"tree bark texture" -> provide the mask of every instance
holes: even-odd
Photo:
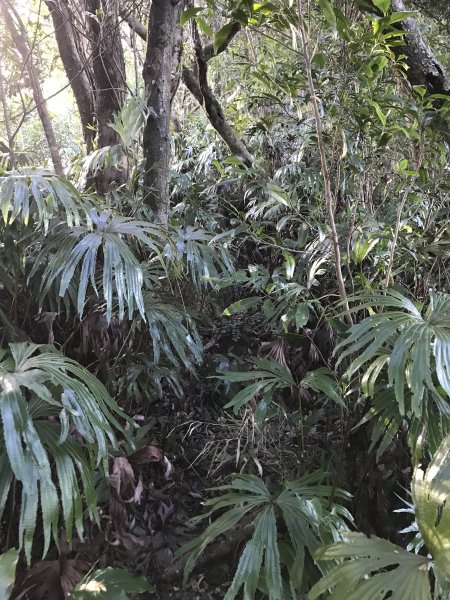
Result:
[[[95,114],[98,132],[97,143],[99,148],[120,144],[120,137],[116,131],[110,127],[115,115],[120,112],[124,104],[126,93],[125,66],[120,27],[119,14],[119,0],[86,0],[86,8],[89,14],[88,20],[92,54],[92,69],[94,82]],[[111,167],[102,171],[96,182],[98,192],[103,194],[109,191],[113,185],[121,184],[125,181],[126,173],[124,169]]]
[[[171,149],[170,144],[170,126],[172,91],[172,78],[173,58],[176,45],[177,34],[176,29],[180,27],[180,18],[183,2],[171,0],[153,0],[151,6],[147,34],[147,46],[143,72],[146,94],[147,118],[143,135],[143,149],[145,165],[144,178],[144,188],[145,192],[144,201],[153,211],[157,220],[163,224],[167,224],[169,204],[169,184]]]
[[[73,92],[79,113],[82,126],[83,136],[86,146],[87,153],[92,153],[95,134],[94,126],[95,118],[94,93],[92,82],[93,78],[88,57],[80,49],[79,34],[75,26],[76,18],[71,9],[68,0],[45,0],[52,18],[57,43],[62,62]]]
[[[207,63],[214,55],[213,43],[208,43],[201,52],[196,54],[198,63],[199,53],[201,66],[197,64],[194,68],[182,67],[181,74],[182,81],[204,110],[211,124],[228,147],[232,153],[243,159],[245,163],[249,165],[253,162],[253,157],[244,143],[236,134],[226,119],[220,103],[209,86],[207,78]],[[147,39],[147,33],[141,22],[129,14],[122,13],[123,17],[134,31],[143,39]],[[233,21],[229,34],[217,51],[217,55],[226,50],[229,45],[241,28],[239,23]],[[198,74],[201,73],[201,82]]]
[[[13,42],[21,57],[25,69],[28,75],[37,112],[41,121],[55,171],[59,175],[63,175],[64,171],[58,146],[47,106],[41,88],[38,70],[34,63],[31,48],[27,38],[26,29],[23,23],[10,0],[2,0],[0,3],[3,19],[10,34]]]
[[[429,46],[425,42],[416,19],[409,18],[396,24],[397,27],[405,32],[404,41],[404,45],[395,47],[394,49],[396,53],[405,55],[408,67],[406,74],[407,79],[411,85],[423,85],[429,94],[438,94],[450,95],[450,78],[445,68],[436,57]],[[364,12],[370,11],[381,16],[381,11],[373,2],[361,4],[356,0],[358,7]],[[412,7],[405,6],[404,0],[392,0],[391,5],[392,10],[396,12],[402,12]]]
[[[413,18],[407,18],[399,24],[401,28],[405,33],[405,45],[400,47],[399,50],[406,55],[409,68],[407,72],[408,79],[412,85],[421,85],[425,87],[430,94],[441,94],[450,95],[450,78],[444,67],[434,55],[432,51],[424,41],[417,21]],[[407,10],[403,0],[392,0],[392,7],[394,11],[398,12]]]

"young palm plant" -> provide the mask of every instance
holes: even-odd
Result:
[[[85,503],[92,518],[97,516],[94,478],[98,468],[107,475],[109,447],[116,445],[116,431],[121,429],[120,421],[124,416],[103,385],[82,366],[48,347],[27,343],[17,343],[0,352],[0,409],[2,441],[0,448],[0,515],[4,510],[9,497],[13,503],[16,498],[10,493],[15,481],[20,482],[21,496],[19,512],[18,541],[30,561],[39,508],[42,519],[44,538],[43,556],[47,553],[52,536],[58,543],[60,510],[61,505],[67,537],[71,541],[74,524],[79,535],[83,535],[83,512]]]
[[[341,490],[321,483],[326,476],[323,472],[317,472],[288,483],[281,490],[273,491],[268,488],[262,479],[254,475],[237,475],[230,484],[214,489],[225,493],[204,503],[210,509],[206,514],[196,518],[196,522],[210,517],[219,510],[226,509],[200,536],[180,549],[178,555],[191,552],[184,571],[185,582],[193,569],[197,560],[211,542],[237,526],[247,517],[251,519],[254,529],[253,534],[242,552],[236,572],[224,600],[234,600],[242,588],[246,599],[253,599],[258,589],[264,589],[271,600],[280,600],[286,598],[296,598],[305,574],[304,569],[306,554],[312,555],[323,540],[320,536],[326,535],[340,537],[339,531],[347,529],[347,521],[351,521],[351,516],[345,508],[332,502],[331,498],[347,499],[349,495]],[[283,572],[283,566],[287,574],[287,582]],[[283,529],[287,530],[287,536],[282,533]],[[326,521],[328,527],[322,528]]]
[[[424,404],[428,392],[439,402],[444,397],[450,396],[450,316],[450,295],[431,293],[429,305],[424,313],[409,299],[395,290],[390,290],[383,294],[362,294],[351,300],[361,302],[355,310],[380,306],[391,310],[387,310],[371,315],[352,327],[349,336],[337,346],[335,353],[339,355],[338,365],[347,358],[355,356],[347,370],[348,377],[365,368],[365,373],[362,380],[362,387],[369,396],[373,396],[376,381],[387,371],[388,385],[393,387],[400,415],[409,414],[419,419],[425,412]],[[411,398],[407,406],[406,397]]]

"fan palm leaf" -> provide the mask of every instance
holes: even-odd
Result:
[[[434,375],[446,394],[450,397],[450,375],[448,367],[450,363],[450,295],[431,293],[429,306],[423,313],[411,300],[393,289],[383,294],[374,294],[369,297],[365,294],[351,299],[360,303],[355,310],[377,306],[393,309],[371,315],[351,328],[349,336],[337,346],[335,353],[339,355],[338,365],[346,358],[358,355],[352,361],[347,372],[350,377],[365,366],[366,372],[364,383],[366,391],[373,391],[375,383],[386,366],[389,384],[393,386],[401,415],[406,415],[405,398],[405,390],[411,390],[411,412],[419,419],[423,412],[423,403],[426,390],[438,394],[434,381]]]
[[[19,543],[30,560],[39,507],[44,531],[44,556],[47,552],[52,536],[58,541],[58,527],[61,502],[67,534],[70,540],[74,522],[81,537],[83,504],[87,503],[91,516],[97,514],[93,478],[97,467],[101,466],[104,473],[108,471],[108,448],[116,444],[115,429],[121,429],[118,419],[124,416],[101,383],[91,374],[77,363],[48,348],[26,343],[11,344],[9,352],[3,351],[0,360],[0,411],[3,445],[0,449],[0,479],[1,483],[0,514],[4,510],[13,478],[21,483],[22,491],[19,522]],[[76,432],[78,437],[83,439],[83,447],[71,436],[71,431]],[[80,476],[84,493],[80,489],[78,481]],[[53,461],[56,468],[56,477],[52,472]]]
[[[41,291],[45,296],[55,281],[59,282],[59,294],[62,298],[67,292],[70,285],[75,283],[77,290],[77,310],[80,316],[83,314],[89,283],[98,296],[97,278],[99,261],[102,260],[101,288],[106,306],[107,320],[111,319],[114,302],[118,303],[119,318],[123,319],[126,307],[130,319],[136,307],[145,320],[144,300],[142,295],[143,279],[143,272],[141,264],[126,242],[129,237],[139,242],[148,250],[158,253],[158,246],[165,235],[161,229],[149,223],[112,215],[109,211],[99,213],[91,211],[92,226],[83,225],[61,233],[52,238],[44,247],[36,262],[31,277],[37,273],[38,266],[47,258],[48,264],[43,275]]]

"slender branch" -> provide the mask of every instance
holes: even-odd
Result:
[[[193,21],[192,26],[196,56],[197,68],[190,68],[183,66],[181,73],[182,81],[205,111],[209,121],[233,154],[242,158],[246,165],[251,165],[254,159],[245,144],[236,134],[226,119],[221,104],[210,88],[207,77],[207,64],[214,56],[213,44],[202,46],[195,23]],[[141,22],[128,12],[122,11],[121,16],[142,40],[147,40],[146,29]],[[230,30],[227,37],[218,49],[216,54],[219,54],[227,49],[229,45],[241,28],[240,24],[232,21]]]
[[[64,171],[58,146],[48,110],[41,88],[38,71],[32,59],[30,47],[25,26],[10,0],[2,0],[2,15],[6,26],[9,31],[14,44],[20,55],[27,71],[34,99],[47,141],[54,168],[57,174],[63,175]],[[17,21],[14,21],[13,15]]]
[[[327,161],[323,133],[322,123],[314,84],[312,76],[311,59],[307,37],[303,19],[302,0],[297,0],[299,23],[298,28],[302,45],[309,90],[313,107],[319,153],[320,157],[324,187],[325,198],[328,217],[334,254],[337,281],[340,298],[345,310],[345,319],[348,325],[352,326],[353,322],[350,311],[341,265],[341,257],[338,234],[334,217],[335,206],[331,186],[330,173]]]
[[[8,150],[10,162],[10,169],[14,169],[16,165],[16,159],[14,149],[14,138],[12,133],[10,120],[6,101],[5,88],[4,83],[4,79],[0,63],[0,99],[2,106],[4,117],[5,126],[8,142]]]

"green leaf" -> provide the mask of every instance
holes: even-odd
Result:
[[[231,316],[247,310],[257,305],[262,301],[262,297],[258,296],[259,297],[251,297],[245,298],[235,302],[229,306],[221,313],[225,316]]]
[[[24,549],[27,560],[31,561],[31,552],[38,516],[43,530],[43,554],[47,553],[52,538],[59,540],[60,499],[68,541],[71,541],[74,522],[79,536],[83,536],[83,500],[91,517],[96,517],[96,496],[93,482],[100,464],[104,474],[108,469],[109,450],[117,444],[114,429],[122,430],[116,418],[127,419],[101,383],[88,371],[72,360],[55,351],[34,344],[18,343],[10,345],[10,353],[4,353],[0,362],[0,413],[2,425],[3,451],[0,455],[0,510],[3,511],[13,476],[21,483],[21,489],[18,533],[19,546]],[[67,435],[71,425],[83,439],[83,446]],[[48,416],[59,417],[59,421],[49,422]],[[79,481],[80,476],[83,489],[82,494]]]
[[[19,556],[19,552],[15,549],[11,549],[0,555],[0,597],[3,600],[9,600],[12,592],[15,581],[16,568]]]
[[[432,554],[437,572],[446,579],[450,579],[450,436],[447,436],[442,443],[425,472],[420,467],[416,468],[412,484],[412,493],[415,509],[416,520],[428,550]]]
[[[195,20],[201,32],[206,36],[210,38],[214,35],[213,29],[211,27],[204,19],[198,16],[196,16]]]
[[[330,399],[343,408],[347,410],[347,406],[340,392],[338,384],[333,374],[329,369],[322,367],[306,374],[301,381],[301,386],[323,394]]]
[[[397,12],[393,13],[387,17],[387,23],[389,24],[393,24],[415,16],[418,14],[414,11],[400,11],[402,12]]]
[[[269,506],[255,519],[255,530],[253,536],[247,543],[242,554],[234,578],[223,600],[233,600],[238,594],[243,585],[245,598],[255,598],[263,557],[265,553],[265,563],[266,583],[269,593],[269,597],[274,600],[282,600],[282,585],[277,537],[277,529],[274,510],[273,506]]]
[[[405,391],[411,391],[411,408],[414,416],[420,419],[423,412],[424,397],[427,390],[437,395],[433,380],[434,373],[442,387],[450,396],[450,377],[447,368],[450,358],[450,295],[431,293],[429,305],[423,317],[413,302],[398,292],[390,290],[383,294],[374,293],[354,296],[352,302],[364,301],[355,310],[372,307],[377,305],[401,310],[390,310],[367,317],[350,329],[350,335],[337,346],[336,353],[340,353],[338,364],[352,353],[359,355],[352,361],[347,374],[351,375],[364,366],[369,373],[363,381],[367,390],[374,390],[376,381],[387,368],[389,383],[393,385],[400,412],[403,416],[406,412]],[[432,363],[431,354],[434,358],[434,366]]]
[[[389,9],[391,4],[391,0],[372,0],[373,4],[382,11],[383,14],[386,15]]]
[[[308,595],[308,600],[314,600],[331,589],[330,600],[372,600],[376,598],[395,600],[431,600],[430,583],[428,573],[429,559],[407,551],[385,540],[375,537],[368,537],[361,533],[346,532],[343,536],[344,541],[320,548],[315,555],[317,562],[347,559],[336,566],[314,585]]]
[[[231,22],[224,26],[215,34],[213,46],[214,50],[214,54],[217,54],[222,45],[225,43],[228,38],[233,27],[233,23]]]
[[[184,26],[188,21],[194,17],[200,12],[204,10],[203,8],[195,7],[190,7],[182,13],[180,20],[181,26]]]
[[[285,206],[289,206],[288,197],[285,191],[279,186],[271,182],[266,184],[266,190],[269,196],[276,202]]]
[[[367,99],[368,103],[374,108],[377,115],[379,119],[383,126],[385,126],[387,122],[387,118],[386,117],[382,111],[381,108],[377,102],[371,99]]]
[[[288,280],[288,281],[292,279],[294,274],[296,263],[294,255],[289,252],[285,251],[284,250],[283,255],[285,262],[286,279]]]
[[[327,22],[332,29],[336,31],[336,16],[334,12],[332,4],[329,0],[318,0],[321,10]]]
[[[302,328],[308,323],[309,317],[309,309],[307,304],[300,304],[297,308],[295,312],[295,320],[296,330],[298,331]]]

